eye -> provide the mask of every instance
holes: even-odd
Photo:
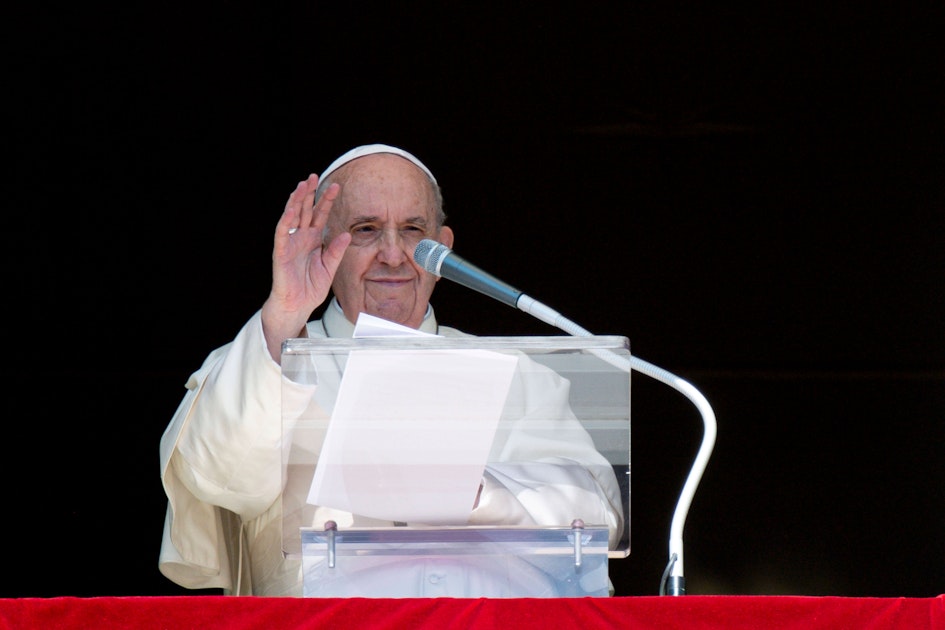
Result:
[[[361,223],[350,226],[349,230],[352,236],[352,245],[357,246],[367,246],[374,242],[379,236],[381,232],[377,225],[370,223]]]

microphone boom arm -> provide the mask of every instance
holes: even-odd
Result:
[[[674,388],[688,398],[696,407],[702,416],[704,425],[703,439],[678,500],[672,521],[669,545],[669,560],[660,585],[660,595],[667,595],[667,581],[669,595],[685,595],[683,531],[689,508],[714,448],[717,431],[717,425],[715,413],[705,397],[692,385],[683,379],[661,368],[632,355],[628,359],[608,351],[595,351],[597,355],[617,367],[628,371],[635,370]],[[593,334],[550,308],[522,293],[515,307],[574,336],[593,336]]]
[[[665,594],[668,581],[670,595],[685,595],[683,540],[683,530],[690,505],[713,450],[717,431],[716,417],[706,398],[691,384],[667,371],[632,355],[628,358],[609,351],[597,350],[595,354],[615,366],[628,372],[635,370],[672,387],[688,398],[701,413],[704,425],[703,439],[678,500],[672,521],[669,545],[669,559],[660,584],[660,596]],[[414,250],[414,261],[427,272],[448,278],[531,315],[574,336],[594,336],[590,332],[564,317],[559,313],[508,285],[454,254],[449,247],[430,239],[423,239]]]

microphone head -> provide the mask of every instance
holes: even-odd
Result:
[[[451,251],[448,247],[438,242],[431,239],[424,239],[416,246],[413,257],[416,263],[428,272],[441,277],[440,269],[443,260]]]

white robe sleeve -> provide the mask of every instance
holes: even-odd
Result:
[[[219,588],[232,591],[236,577],[230,567],[234,550],[225,530],[232,534],[235,514],[237,523],[254,518],[268,509],[281,495],[282,381],[280,366],[269,356],[262,330],[261,316],[258,311],[247,323],[233,341],[210,354],[200,369],[189,378],[185,395],[160,443],[161,475],[168,502],[159,568],[166,577],[187,588]]]
[[[590,436],[575,416],[569,405],[570,383],[559,374],[533,366],[518,371],[486,469],[480,501],[470,518],[470,524],[493,524],[543,526],[569,526],[574,519],[581,518],[585,523],[608,526],[610,547],[615,548],[621,534],[624,522],[621,492],[612,465],[596,449]]]

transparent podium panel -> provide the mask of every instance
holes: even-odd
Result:
[[[393,528],[353,529],[344,531],[301,529],[305,597],[484,597],[503,598],[526,597],[605,597],[609,595],[608,552],[608,530],[604,528],[510,528],[470,527],[424,528],[397,527]]]
[[[442,575],[442,589],[471,596],[517,592],[512,583],[548,584],[547,594],[608,594],[595,582],[598,570],[606,574],[607,559],[626,558],[630,552],[630,376],[628,339],[619,336],[483,337],[398,336],[351,339],[289,339],[282,346],[283,553],[303,561],[307,596],[381,596],[376,584],[389,582],[392,590],[410,584],[421,593],[436,592],[431,581]],[[574,566],[573,524],[582,523],[587,541],[583,563]],[[335,545],[330,568],[326,546],[329,535]]]

